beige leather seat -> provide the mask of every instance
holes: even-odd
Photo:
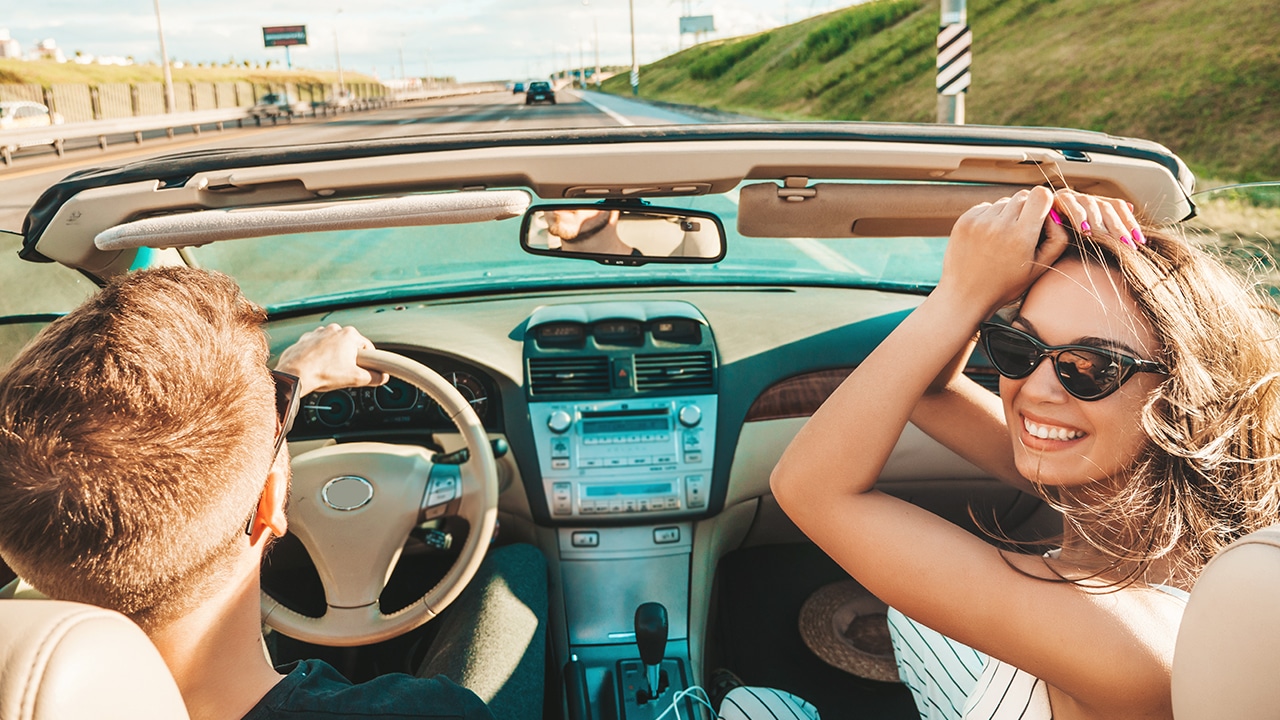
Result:
[[[1280,524],[1243,537],[1216,556],[1206,567],[1192,591],[1177,639],[1172,673],[1173,711],[1176,720],[1204,720],[1280,718]]]
[[[83,604],[46,600],[0,600],[0,720],[185,720],[189,717],[175,683],[159,653],[139,627],[119,613]]]

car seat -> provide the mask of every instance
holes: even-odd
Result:
[[[188,714],[176,684],[155,646],[138,626],[119,613],[89,605],[51,600],[14,599],[0,601],[0,718],[7,720],[188,720]]]
[[[1280,684],[1277,680],[1275,661],[1280,642],[1280,611],[1276,611],[1280,590],[1280,525],[1274,525],[1237,540],[1213,558],[1200,575],[1192,591],[1177,638],[1172,671],[1172,701],[1175,720],[1220,720],[1224,718],[1260,718],[1280,716]]]

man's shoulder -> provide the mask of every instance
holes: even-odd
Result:
[[[418,678],[402,673],[384,675],[355,685],[327,663],[316,659],[297,662],[274,688],[264,696],[243,720],[334,720],[338,718],[457,718],[465,720],[492,720],[492,715],[479,697],[442,676],[431,678]]]

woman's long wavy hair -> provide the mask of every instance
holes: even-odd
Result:
[[[1149,442],[1134,463],[1128,481],[1119,485],[1096,483],[1044,492],[1049,503],[1062,512],[1069,527],[1106,559],[1092,580],[1104,580],[1102,588],[1118,589],[1145,578],[1147,569],[1156,561],[1168,561],[1173,581],[1189,587],[1206,563],[1235,539],[1280,520],[1280,315],[1271,296],[1216,256],[1171,231],[1144,230],[1148,242],[1136,248],[1109,237],[1078,238],[1067,251],[1087,264],[1104,266],[1118,275],[1157,340],[1160,356],[1170,373],[1146,401],[1139,420]]]

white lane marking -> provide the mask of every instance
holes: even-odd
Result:
[[[575,92],[561,91],[570,94],[587,103],[608,116],[623,126],[632,126],[636,124],[624,116],[611,109],[606,107],[586,96]]]
[[[852,273],[864,277],[868,275],[866,270],[812,238],[790,238],[786,240],[799,250],[829,270],[839,272]]]
[[[505,116],[499,120],[497,124],[501,124],[505,123],[511,119],[509,116]]]
[[[411,124],[417,121],[417,118],[409,118],[396,123],[399,125]]]

